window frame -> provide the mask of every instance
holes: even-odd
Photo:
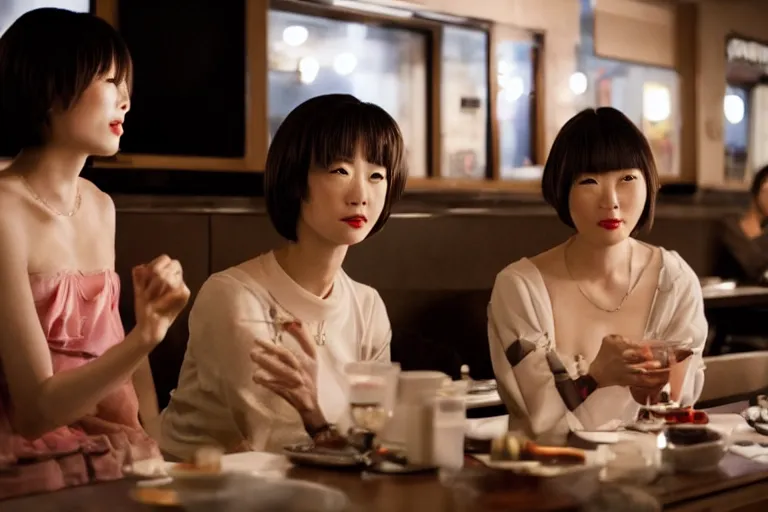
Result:
[[[246,95],[244,156],[236,158],[128,153],[119,153],[109,158],[93,157],[93,168],[123,168],[207,171],[225,171],[248,172],[263,170],[267,150],[266,97],[266,73],[252,72],[252,70],[266,69],[267,61],[266,52],[257,50],[266,47],[267,11],[264,7],[267,0],[245,1],[246,14],[245,25],[246,41]],[[92,0],[92,13],[100,17],[119,30],[117,0]]]
[[[499,43],[513,41],[528,41],[532,43],[533,53],[531,65],[533,69],[532,106],[530,110],[529,126],[531,131],[530,138],[530,151],[534,161],[532,165],[543,167],[547,154],[543,118],[544,114],[543,89],[544,83],[543,66],[544,38],[541,34],[525,29],[506,24],[494,24],[492,30],[492,48],[493,54],[488,54],[492,62],[493,70],[489,92],[493,94],[493,116],[495,144],[493,149],[494,167],[493,181],[506,184],[505,188],[509,188],[521,190],[540,190],[541,179],[512,179],[504,180],[501,176],[501,148],[500,144],[501,128],[496,113],[497,107],[496,102],[499,90],[497,76],[498,70],[496,54]]]
[[[374,25],[381,27],[422,33],[426,39],[426,52],[425,59],[426,71],[426,128],[427,132],[425,154],[426,158],[425,167],[428,179],[439,174],[442,156],[434,148],[440,148],[440,109],[439,80],[442,35],[440,29],[442,24],[434,21],[417,18],[400,18],[383,14],[363,12],[341,7],[290,0],[269,0],[265,15],[268,20],[270,10],[274,10],[329,19],[336,21]],[[269,102],[265,88],[265,120],[268,116]],[[267,83],[269,70],[265,61],[264,69],[265,87]],[[264,55],[268,59],[268,41],[265,40]]]
[[[585,50],[580,46],[576,49],[577,57],[577,70],[587,74],[581,67],[580,57],[587,56],[632,67],[639,67],[676,72],[677,82],[677,92],[676,96],[677,116],[678,143],[677,148],[676,169],[677,173],[673,175],[667,174],[659,174],[659,181],[661,185],[690,183],[691,179],[686,170],[687,162],[685,132],[683,128],[683,120],[686,113],[684,76],[678,68],[658,65],[635,60],[627,60],[600,56],[593,51]],[[648,138],[641,125],[636,125],[647,139]]]
[[[746,113],[749,117],[749,123],[747,127],[747,154],[743,180],[728,179],[725,156],[726,139],[724,134],[722,148],[723,156],[723,164],[720,173],[720,188],[727,190],[748,190],[754,178],[759,169],[751,167],[755,121],[752,110],[752,91],[760,82],[729,80],[729,66],[732,62],[729,56],[729,46],[735,40],[748,44],[752,43],[768,49],[768,40],[746,36],[736,31],[729,31],[726,35],[724,40],[725,70],[723,93],[724,100],[729,86],[745,90],[747,94],[745,105]],[[724,105],[720,104],[720,112],[722,116],[723,132],[725,134],[727,120],[724,111]],[[768,77],[768,62],[763,71],[763,77]],[[758,66],[756,62],[746,61],[750,66]]]
[[[510,190],[528,192],[540,192],[540,180],[501,180],[500,175],[500,129],[496,113],[498,89],[496,48],[500,37],[511,30],[530,37],[536,48],[534,56],[534,107],[531,112],[531,143],[536,165],[543,165],[546,155],[544,112],[544,63],[546,48],[543,34],[534,30],[489,20],[437,15],[416,12],[412,17],[404,18],[332,5],[296,0],[244,0],[246,4],[246,91],[245,156],[241,158],[228,158],[122,153],[109,158],[93,158],[93,167],[100,168],[144,169],[199,171],[263,172],[269,143],[268,58],[268,21],[270,9],[346,21],[417,31],[425,34],[427,47],[426,114],[427,143],[426,152],[426,177],[409,178],[407,185],[408,190],[463,190],[489,192]],[[442,177],[441,102],[442,51],[442,28],[447,25],[483,30],[487,33],[488,102],[487,107],[486,164],[488,168],[484,180]],[[118,28],[117,0],[91,0],[93,13]]]

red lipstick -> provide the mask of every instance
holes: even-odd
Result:
[[[123,130],[122,123],[118,121],[110,123],[110,129],[115,136],[120,136],[123,134]]]
[[[364,216],[349,216],[351,217],[346,217],[340,220],[347,223],[350,226],[355,229],[359,229],[363,227],[367,221],[367,218]]]
[[[624,220],[611,218],[612,219],[604,219],[598,222],[599,226],[607,230],[614,230],[619,228]]]

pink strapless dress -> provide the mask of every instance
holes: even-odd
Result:
[[[38,439],[29,440],[14,432],[10,421],[13,411],[5,378],[0,368],[0,499],[121,478],[124,465],[134,460],[160,456],[157,446],[140,425],[138,414],[138,400],[132,383],[129,379],[117,390],[102,400],[92,414],[71,425],[49,432]],[[30,276],[30,282],[39,318],[50,350],[54,373],[82,366],[123,340],[124,333],[118,309],[120,282],[118,275],[110,270],[91,274],[71,272]]]

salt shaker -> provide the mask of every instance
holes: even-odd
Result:
[[[448,469],[459,469],[463,467],[464,459],[464,443],[466,420],[466,403],[465,399],[469,382],[462,380],[449,383],[439,389],[433,403],[433,438],[432,461],[435,466]]]
[[[405,371],[400,374],[398,384],[398,398],[395,410],[395,420],[397,427],[396,432],[390,432],[390,438],[394,437],[403,444],[410,464],[428,466],[434,466],[434,411],[437,392],[446,382],[450,382],[450,377],[441,372],[425,371]]]

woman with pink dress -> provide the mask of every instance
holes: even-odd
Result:
[[[17,155],[0,177],[0,284],[0,468],[0,499],[120,478],[126,465],[135,460],[160,456],[156,444],[141,426],[158,414],[155,394],[147,357],[187,302],[189,295],[179,263],[164,255],[133,269],[136,327],[125,336],[118,310],[120,282],[114,270],[115,207],[110,197],[79,176],[88,156],[109,156],[118,152],[123,121],[130,107],[131,59],[125,44],[110,25],[94,16],[57,9],[36,9],[21,16],[0,38],[0,143],[4,154]]]

